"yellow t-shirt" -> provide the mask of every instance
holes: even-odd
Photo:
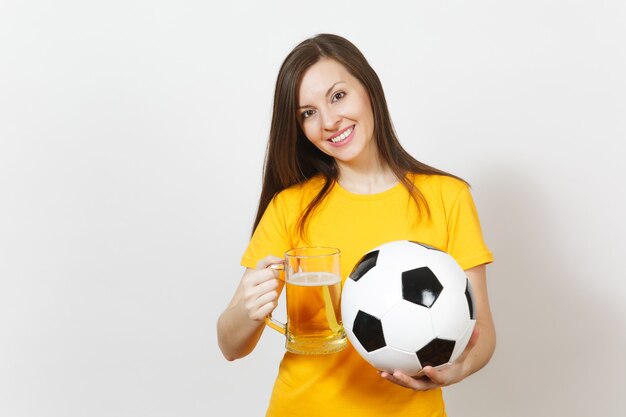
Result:
[[[280,192],[268,206],[242,259],[242,266],[255,268],[258,261],[268,255],[283,256],[288,249],[304,246],[332,246],[341,250],[341,274],[344,281],[360,257],[378,245],[395,240],[414,240],[442,249],[454,257],[464,270],[492,261],[493,257],[483,240],[478,217],[469,189],[463,182],[448,176],[409,174],[411,179],[425,197],[430,210],[430,217],[421,221],[415,203],[401,182],[383,192],[375,194],[353,194],[336,183],[309,221],[307,242],[302,240],[297,230],[297,223],[302,212],[324,184],[323,178],[318,177]],[[338,353],[322,355],[300,355],[286,352],[281,363],[266,416],[305,417],[430,416],[446,416],[440,388],[419,393],[396,385],[381,378],[376,369],[370,365],[350,346]]]

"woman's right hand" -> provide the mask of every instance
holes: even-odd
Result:
[[[218,344],[226,359],[233,360],[247,355],[254,349],[265,327],[264,319],[276,308],[284,282],[278,278],[279,272],[269,267],[270,265],[284,262],[283,259],[273,256],[268,256],[257,263],[256,269],[246,269],[233,298],[226,309],[220,316],[217,323]]]
[[[273,256],[267,256],[258,262],[255,269],[247,269],[241,280],[242,303],[246,311],[247,315],[251,320],[262,321],[278,306],[278,299],[284,283],[279,277],[279,273],[276,269],[269,268],[270,265],[284,262],[283,259]]]

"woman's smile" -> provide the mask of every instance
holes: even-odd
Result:
[[[343,146],[349,143],[352,139],[354,135],[355,125],[354,124],[328,139],[332,146],[338,147]]]

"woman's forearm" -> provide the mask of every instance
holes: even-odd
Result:
[[[476,311],[476,327],[478,331],[478,337],[476,341],[476,345],[471,350],[464,362],[464,377],[469,376],[484,367],[490,360],[495,350],[496,342],[496,332],[488,299],[488,295],[486,279],[486,265],[481,265],[467,270],[465,270],[471,285]]]

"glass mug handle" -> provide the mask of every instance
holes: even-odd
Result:
[[[272,316],[270,312],[265,318],[265,322],[268,326],[284,335],[286,334],[286,324],[275,320]],[[284,274],[285,267],[285,263],[276,263],[268,266],[267,268],[279,271],[279,275],[282,271]],[[281,279],[280,274],[278,279]],[[282,279],[284,280],[284,276]]]

